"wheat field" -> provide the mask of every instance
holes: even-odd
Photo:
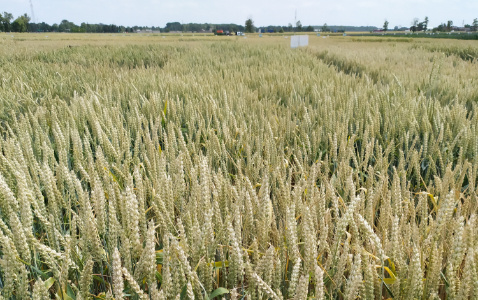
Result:
[[[78,34],[1,34],[0,47],[0,299],[473,299],[478,298],[477,180],[478,171],[478,43],[470,41],[368,37],[309,37],[309,47],[291,50],[288,37],[267,35],[241,37]]]

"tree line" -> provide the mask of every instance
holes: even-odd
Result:
[[[418,18],[414,18],[409,29],[413,32],[420,32],[430,30],[428,27],[429,22],[429,18],[426,16],[422,22]],[[438,26],[431,29],[432,32],[450,32],[458,28],[457,26],[453,26],[453,20],[448,20],[447,22],[442,23]],[[478,31],[478,18],[475,18],[471,24],[464,24],[463,28],[468,29],[471,31]],[[385,31],[389,30],[389,22],[385,19],[382,30]],[[399,27],[395,27],[395,31],[396,29]]]
[[[20,16],[14,20],[13,14],[6,12],[5,11],[2,15],[0,12],[0,31],[26,32],[28,30],[28,26],[30,19],[30,17],[26,14]]]
[[[252,18],[246,20],[245,25],[229,24],[222,24],[196,23],[182,24],[179,22],[168,22],[165,27],[127,26],[120,26],[113,24],[89,24],[84,22],[79,25],[67,20],[62,20],[59,24],[55,23],[51,25],[44,22],[38,23],[33,23],[28,15],[24,14],[16,18],[9,12],[0,13],[0,32],[58,32],[111,33],[138,32],[136,31],[148,30],[166,32],[211,32],[216,33],[216,29],[231,32],[247,32],[251,33],[260,30],[265,33],[302,32],[312,32],[317,29],[322,32],[369,31],[379,29],[373,26],[351,27],[353,26],[328,26],[326,23],[322,26],[303,26],[300,20],[294,25],[290,23],[286,26],[269,26],[255,27]],[[414,18],[409,29],[413,32],[428,31],[429,18],[425,17],[423,21]],[[453,21],[449,20],[430,30],[437,32],[449,32],[458,28],[453,25]],[[478,18],[475,18],[472,23],[463,26],[467,28],[471,31],[478,31]],[[389,23],[386,19],[381,30],[385,31],[389,30]],[[394,30],[399,30],[408,29],[403,27],[399,29],[396,25]]]
[[[440,25],[433,29],[435,31],[445,32],[449,32],[458,27],[456,26],[454,26],[452,20],[448,20],[445,24],[445,22],[440,24]],[[466,24],[462,27],[467,28],[471,31],[478,31],[478,18],[475,18],[472,23],[473,24]]]
[[[179,22],[168,22],[165,27],[127,26],[120,26],[112,24],[96,24],[82,23],[78,25],[67,20],[63,20],[59,23],[49,24],[44,22],[36,23],[30,22],[31,18],[26,14],[22,15],[15,19],[11,13],[5,12],[0,14],[0,31],[5,32],[54,32],[95,33],[113,33],[136,32],[139,30],[148,30],[166,32],[211,32],[216,33],[217,29],[230,32],[247,32],[251,33],[260,30],[265,33],[268,32],[278,33],[289,32],[313,32],[316,28],[323,32],[353,30],[352,27],[342,26],[329,26],[325,24],[321,27],[303,26],[300,20],[293,25],[290,23],[286,26],[269,26],[255,27],[252,19],[246,20],[245,25],[240,25],[231,23],[227,24],[193,23],[183,24]],[[362,27],[353,27],[356,31]],[[367,30],[373,27],[366,27]]]
[[[15,19],[11,13],[5,12],[0,14],[0,32],[59,32],[90,33],[116,33],[135,32],[144,30],[148,30],[166,32],[178,31],[183,32],[214,32],[218,29],[231,32],[244,31],[245,29],[244,25],[230,24],[211,24],[207,23],[201,24],[194,23],[184,24],[177,22],[168,22],[165,27],[154,26],[150,27],[144,26],[120,26],[113,24],[96,24],[82,23],[78,25],[67,20],[63,20],[59,23],[49,24],[44,22],[36,23],[30,22],[31,18],[26,14],[22,15]]]
[[[159,30],[159,27],[132,26],[130,27],[120,26],[112,24],[89,24],[84,22],[79,25],[76,24],[67,20],[63,20],[59,23],[55,23],[51,25],[44,22],[38,23],[30,22],[31,18],[26,14],[22,15],[15,19],[11,13],[5,12],[0,14],[0,31],[5,32],[70,32],[107,33],[130,32],[135,32],[138,30],[150,29],[155,30]]]

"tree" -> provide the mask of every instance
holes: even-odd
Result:
[[[389,24],[388,20],[385,19],[385,21],[383,25],[383,30],[386,31],[388,30],[388,26]]]
[[[450,32],[453,25],[453,21],[452,20],[448,20],[447,23],[446,28],[448,32]]]
[[[293,28],[292,24],[290,23],[288,23],[288,32],[291,32]]]
[[[422,23],[423,23],[423,29],[426,31],[428,29],[429,19],[427,15]]]
[[[245,23],[245,32],[248,33],[253,33],[254,31],[254,24],[252,19],[250,18],[248,18]]]
[[[313,32],[314,30],[314,28],[313,27],[309,25],[306,29],[307,32]]]
[[[324,24],[321,29],[322,32],[326,32],[330,31],[328,27],[327,23],[324,23]]]
[[[412,22],[412,27],[409,29],[413,32],[416,32],[418,28],[418,24],[419,20],[418,18],[414,18]]]
[[[5,32],[10,31],[11,29],[11,20],[13,19],[13,15],[10,13],[4,12],[3,15],[1,22],[2,21],[3,28]]]
[[[301,30],[302,32],[302,25],[300,20],[299,19],[296,23],[296,31],[300,32]]]
[[[168,22],[170,23],[166,23],[166,28],[165,26],[166,31],[182,31],[183,28],[180,22]]]
[[[478,18],[475,18],[473,21],[472,26],[472,30],[474,31],[478,31]]]
[[[28,28],[28,24],[30,20],[30,16],[29,18],[26,13],[24,15],[17,18],[11,25],[11,30],[15,32],[27,32]]]
[[[445,23],[441,23],[439,26],[433,29],[434,32],[441,32],[446,31],[446,25]]]
[[[426,29],[423,28],[425,28],[424,26],[424,22],[420,22],[416,28],[417,28],[416,30],[420,32]]]
[[[78,27],[77,25],[72,22],[71,22],[67,20],[62,20],[60,24],[58,26],[58,31],[63,32],[76,32]]]

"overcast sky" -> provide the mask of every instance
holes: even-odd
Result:
[[[246,0],[233,1],[229,0],[206,0],[200,1],[182,0],[25,0],[0,0],[0,11],[10,12],[16,17],[25,13],[32,15],[30,4],[32,2],[35,22],[60,23],[63,18],[80,25],[80,22],[113,24],[129,26],[136,25],[164,27],[167,22],[196,23],[230,23],[243,24],[247,18],[251,17],[256,26],[277,25],[286,25],[295,21],[295,13],[303,25],[321,25],[325,23],[329,25],[367,25],[381,27],[386,19],[390,22],[389,28],[396,26],[410,26],[414,17],[422,21],[426,15],[430,21],[429,26],[436,26],[451,19],[455,25],[471,24],[474,18],[478,18],[478,0],[321,0],[317,1],[307,0],[282,0],[268,1]]]

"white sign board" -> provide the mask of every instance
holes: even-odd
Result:
[[[306,46],[308,45],[308,35],[299,35],[301,36],[296,35],[291,37],[291,48],[294,48]]]
[[[299,45],[299,36],[291,36],[290,44],[291,48],[297,48]]]

